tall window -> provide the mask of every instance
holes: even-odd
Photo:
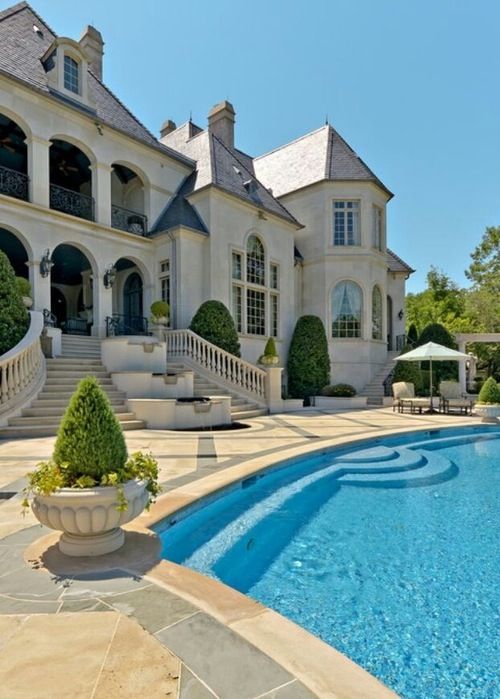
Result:
[[[377,285],[373,287],[372,298],[372,339],[381,340],[382,338],[382,325],[383,319],[382,312],[383,314],[382,305],[382,295],[379,287]]]
[[[79,86],[79,64],[71,57],[65,54],[64,59],[64,88],[78,95],[80,91]]]
[[[167,259],[160,262],[159,265],[160,272],[159,276],[160,288],[160,297],[162,301],[164,301],[170,305],[171,303],[171,295],[170,272],[170,261],[171,260]]]
[[[382,209],[377,206],[373,206],[373,247],[378,250],[382,250],[383,240],[383,231],[382,227],[383,219]]]
[[[246,251],[233,251],[231,255],[232,299],[232,314],[238,332],[261,336],[269,335],[275,337],[279,336],[279,304],[280,300],[279,289],[279,266],[275,263],[268,263],[262,241],[255,234],[248,237]]]
[[[335,338],[360,338],[362,326],[362,290],[355,282],[345,281],[337,284],[334,288],[332,294],[332,336]]]
[[[334,201],[334,245],[343,246],[349,246],[360,245],[360,203],[357,201]]]

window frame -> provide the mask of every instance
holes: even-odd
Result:
[[[374,203],[372,213],[372,247],[381,252],[384,250],[384,215],[383,208],[375,204]]]
[[[330,293],[330,309],[331,317],[330,336],[333,341],[340,341],[364,340],[364,314],[365,294],[363,289],[359,283],[351,279],[341,279],[332,286]],[[354,321],[342,320],[336,320],[334,314],[334,296],[336,289],[344,284],[350,284],[354,286],[359,293],[360,306],[358,319]],[[335,334],[335,324],[339,324],[338,329],[339,333]],[[359,324],[356,333],[354,323]],[[343,328],[340,324],[344,324]]]
[[[384,307],[383,302],[383,295],[379,284],[374,284],[372,289],[371,318],[371,339],[377,341],[383,341],[383,325],[384,321],[383,310]],[[375,295],[377,291],[380,299],[379,316],[377,320],[375,316]],[[377,324],[379,327],[379,331],[377,331]]]
[[[362,208],[360,199],[350,199],[343,198],[332,200],[332,233],[333,231],[332,245],[337,248],[342,247],[348,248],[353,247],[359,247],[362,245],[361,222],[361,218]],[[356,230],[353,229],[353,242],[349,242],[349,217],[345,215],[349,213],[355,212]],[[337,214],[343,213],[343,221],[342,242],[337,242]],[[346,206],[343,208],[339,207],[340,204],[349,205],[355,205],[350,207]]]
[[[171,282],[172,278],[171,273],[171,263],[170,258],[165,258],[159,261],[158,266],[159,268],[158,277],[160,288],[160,300],[167,302],[170,308],[169,321],[168,326],[170,326],[170,320],[172,317],[172,287]],[[164,283],[167,289],[167,294],[164,293]],[[168,265],[167,269],[163,269],[164,265]]]
[[[65,90],[75,95],[81,96],[81,62],[68,52],[64,52],[63,61],[63,85]],[[74,80],[77,89],[73,89],[71,84]]]

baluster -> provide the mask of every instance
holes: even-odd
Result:
[[[13,397],[14,393],[14,379],[13,364],[11,360],[7,365],[8,377],[8,397],[9,399]]]
[[[7,374],[6,365],[4,364],[1,369],[1,375],[0,398],[0,403],[6,403],[8,398],[8,393]]]

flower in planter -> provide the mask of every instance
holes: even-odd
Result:
[[[164,324],[168,323],[170,314],[170,308],[168,303],[164,301],[156,301],[151,304],[150,310],[151,312],[151,319],[152,323],[157,324]]]

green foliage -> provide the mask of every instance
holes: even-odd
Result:
[[[406,300],[406,313],[407,321],[416,328],[417,333],[422,331],[425,326],[435,323],[439,323],[456,332],[470,330],[470,323],[464,316],[466,297],[466,292],[458,287],[448,276],[436,268],[432,266],[427,276],[427,290],[416,294],[408,294]]]
[[[269,338],[266,343],[264,351],[264,356],[269,357],[277,357],[278,353],[276,347],[274,338]]]
[[[485,382],[482,387],[478,397],[478,403],[485,404],[500,404],[500,387],[497,383],[493,377],[489,377]]]
[[[433,342],[453,349],[457,349],[456,343],[453,337],[447,329],[441,323],[432,323],[425,327],[418,340],[417,346],[421,346],[429,342]],[[433,379],[433,385],[438,386],[441,381],[448,380],[458,380],[458,362],[454,361],[437,361],[432,363]],[[421,368],[426,371],[430,370],[430,362],[421,362]]]
[[[169,317],[170,312],[170,308],[168,303],[164,301],[156,301],[151,304],[150,310],[153,318]]]
[[[496,295],[497,303],[500,305],[500,227],[488,227],[486,230],[480,243],[471,254],[472,261],[470,266],[466,273],[467,278],[472,281],[476,288],[482,288]]]
[[[19,292],[22,297],[31,297],[31,286],[29,280],[23,277],[16,276],[16,282]]]
[[[107,398],[94,377],[89,376],[81,381],[69,404],[59,429],[52,459],[38,465],[37,470],[27,475],[28,485],[25,490],[25,499],[23,504],[27,506],[29,493],[48,495],[60,488],[89,488],[99,486],[115,486],[118,492],[118,510],[126,509],[127,505],[123,492],[123,484],[132,479],[145,480],[151,503],[159,492],[157,463],[151,455],[138,452],[127,458],[127,451],[121,427],[114,414]]]
[[[318,394],[329,381],[330,365],[327,340],[324,326],[320,318],[309,314],[298,319],[291,342],[288,358],[288,391],[293,398],[304,398]]]
[[[354,397],[356,394],[356,389],[352,386],[348,384],[342,383],[337,384],[325,386],[321,391],[321,395],[331,397]]]
[[[230,353],[238,357],[240,356],[240,348],[237,331],[232,317],[228,309],[222,302],[214,300],[210,300],[203,303],[199,308],[191,322],[190,329],[197,334],[213,344]]]
[[[411,323],[408,329],[407,338],[408,345],[411,347],[416,347],[418,340],[418,332],[415,324]]]
[[[392,383],[403,382],[408,382],[414,384],[415,392],[417,395],[423,389],[423,380],[422,373],[419,366],[419,362],[398,361],[396,364],[393,376]],[[403,352],[408,351],[412,348],[406,348]]]
[[[13,347],[23,338],[27,331],[29,324],[29,315],[24,305],[20,291],[16,281],[16,277],[13,269],[6,255],[0,250],[0,356],[5,353]]]

